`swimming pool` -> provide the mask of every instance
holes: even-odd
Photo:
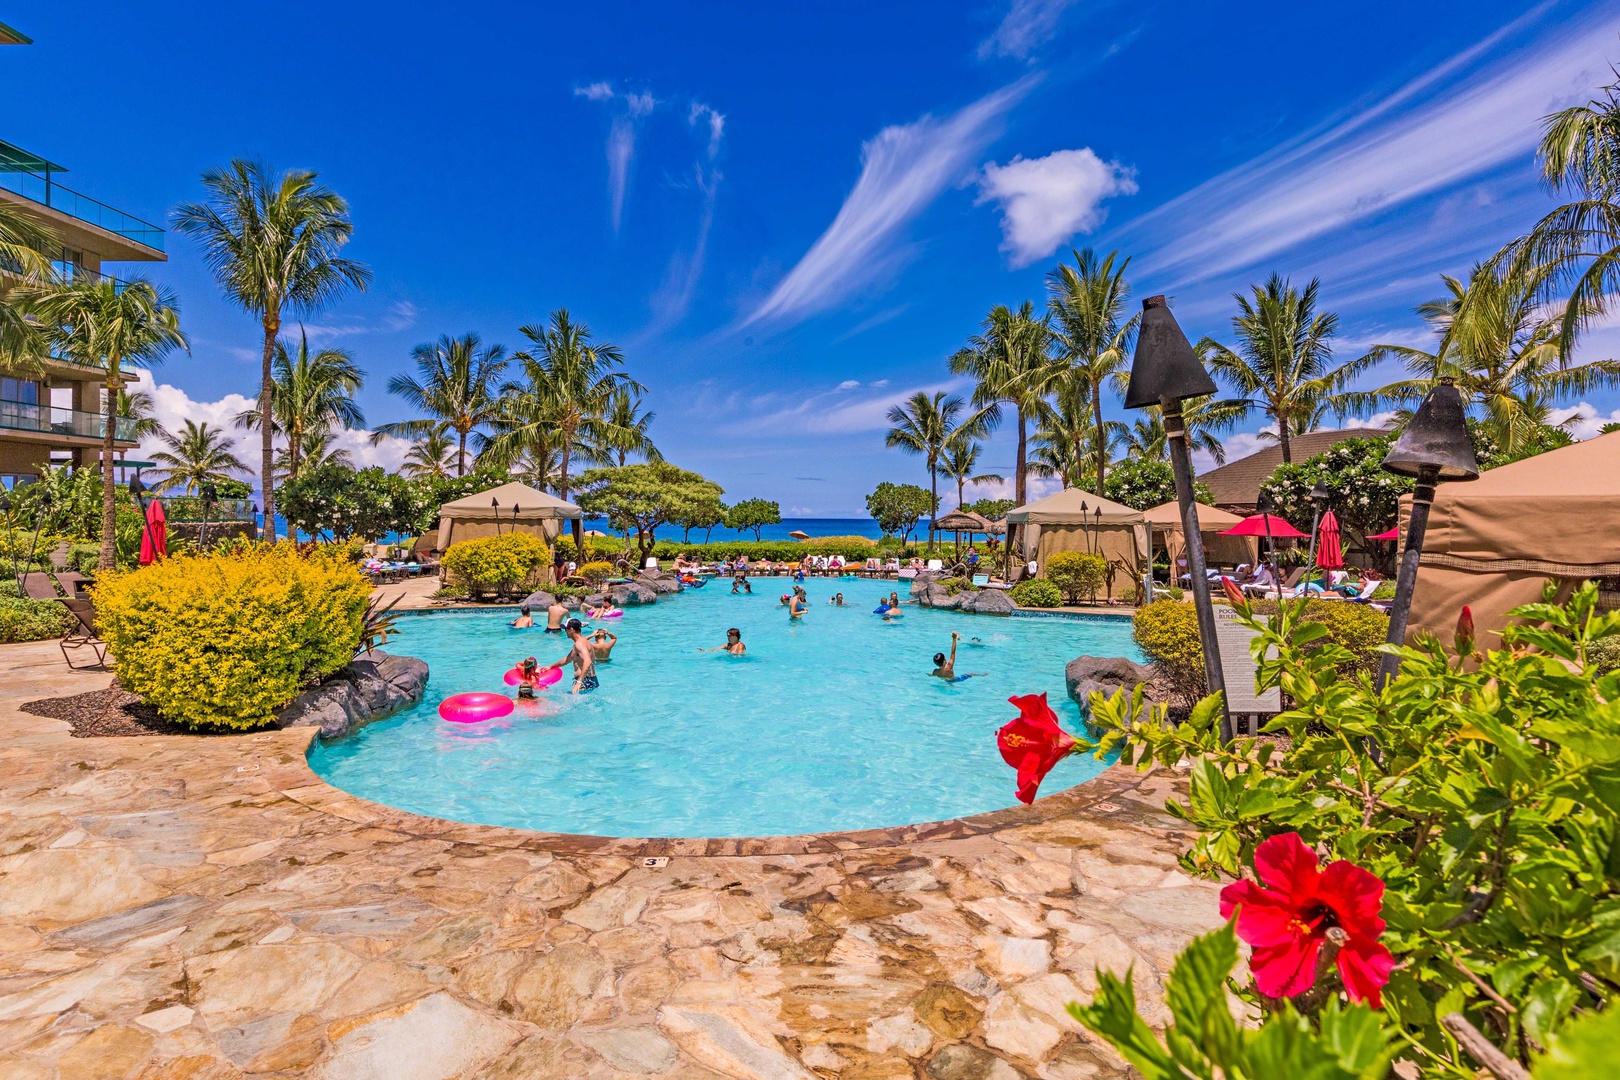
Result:
[[[777,596],[790,587],[786,579],[760,579],[753,595],[734,596],[722,580],[602,622],[621,638],[609,662],[600,665],[600,690],[574,698],[567,679],[504,719],[469,725],[441,721],[436,705],[455,692],[502,690],[502,673],[528,654],[548,664],[566,653],[566,638],[507,627],[516,610],[435,612],[406,617],[390,651],[421,657],[431,666],[425,701],[340,741],[312,746],[308,760],[318,775],[348,792],[401,809],[459,821],[571,833],[632,837],[760,836],[863,829],[965,816],[1015,805],[1013,771],[1000,760],[993,732],[1015,714],[1007,696],[1045,691],[1064,726],[1076,731],[1080,713],[1065,693],[1064,665],[1077,654],[1138,656],[1126,618],[1000,618],[904,607],[905,617],[886,623],[871,610],[894,583],[810,580],[810,613],[792,625]],[[964,635],[955,670],[988,673],[954,685],[928,676],[935,651],[948,651],[953,629]],[[1050,775],[1042,791],[1055,792],[1096,775],[1104,767],[1089,757],[1070,756]],[[740,628],[749,653],[741,658],[697,650],[722,644],[730,626]],[[852,606],[831,608],[826,601],[841,588]]]

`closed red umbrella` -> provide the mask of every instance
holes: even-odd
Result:
[[[146,514],[146,527],[143,531],[139,559],[140,565],[144,566],[164,557],[166,550],[166,516],[160,500],[154,498],[148,506]]]
[[[1257,514],[1246,518],[1238,524],[1220,534],[1232,536],[1268,536],[1272,538],[1306,538],[1306,534],[1300,532],[1283,519],[1275,515],[1267,514]]]
[[[1374,541],[1393,541],[1399,539],[1399,526],[1397,525],[1382,533],[1368,536],[1367,539]]]
[[[1319,540],[1316,561],[1317,565],[1324,569],[1338,569],[1344,566],[1339,527],[1336,516],[1332,510],[1328,510],[1322,518],[1319,529]]]

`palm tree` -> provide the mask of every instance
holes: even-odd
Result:
[[[511,471],[524,482],[541,490],[555,482],[560,456],[555,448],[541,444],[524,449],[510,465]]]
[[[1606,311],[1612,297],[1620,290],[1620,81],[1603,86],[1596,98],[1547,116],[1537,157],[1544,180],[1553,190],[1575,196],[1540,219],[1528,235],[1504,248],[1491,262],[1491,269],[1504,279],[1527,276],[1538,280],[1537,300],[1547,304],[1568,292],[1557,334],[1563,360],[1568,361],[1581,328]]]
[[[937,478],[942,454],[954,438],[974,438],[984,433],[987,422],[982,413],[975,413],[959,423],[957,418],[967,407],[962,398],[938,391],[931,396],[919,390],[903,403],[890,407],[886,418],[892,426],[886,435],[885,446],[924,456],[935,510],[931,517],[938,515]],[[929,530],[930,548],[934,543],[936,534],[931,519]]]
[[[1004,478],[1001,474],[977,472],[983,448],[981,444],[971,438],[954,437],[948,441],[940,458],[939,471],[956,482],[958,495],[957,506],[963,505],[965,487],[970,484],[1003,482]]]
[[[52,268],[47,254],[55,245],[53,236],[46,228],[7,202],[0,202],[0,269],[21,278],[24,284],[40,285],[52,278]],[[0,368],[23,375],[37,374],[42,368],[41,357],[46,347],[37,327],[28,317],[18,299],[0,290]]]
[[[1332,312],[1316,313],[1320,281],[1313,278],[1302,292],[1276,273],[1262,286],[1252,286],[1252,298],[1234,293],[1240,313],[1232,319],[1236,351],[1205,336],[1196,346],[1203,361],[1240,396],[1220,403],[1245,419],[1254,411],[1262,412],[1276,424],[1283,463],[1292,462],[1290,437],[1300,433],[1300,418],[1316,416],[1322,405],[1337,396],[1354,376],[1376,361],[1368,356],[1333,366],[1330,340],[1337,331],[1338,319]]]
[[[454,446],[448,435],[450,429],[448,423],[441,421],[415,442],[403,461],[401,470],[405,476],[414,478],[427,477],[448,478],[452,467]]]
[[[363,374],[345,350],[323,349],[311,354],[306,334],[302,333],[296,355],[290,354],[284,341],[277,340],[272,372],[271,419],[274,431],[286,438],[288,478],[298,476],[306,436],[326,433],[334,426],[350,429],[363,425],[364,417],[353,397],[363,383]],[[255,430],[260,425],[261,411],[257,407],[240,413],[234,420],[238,426]]]
[[[1115,266],[1118,251],[1101,258],[1091,249],[1074,252],[1075,266],[1060,263],[1048,276],[1049,307],[1059,354],[1069,367],[1069,374],[1089,398],[1093,431],[1107,431],[1102,413],[1102,392],[1105,383],[1118,382],[1129,367],[1131,346],[1141,315],[1120,321],[1130,289],[1124,279],[1129,257]],[[1095,463],[1095,492],[1103,491],[1108,459],[1108,439],[1093,439],[1092,453]],[[1078,474],[1065,484],[1079,482]]]
[[[622,386],[613,392],[602,418],[606,425],[606,441],[601,445],[591,447],[590,455],[596,459],[611,462],[621,467],[625,465],[630,455],[639,455],[649,462],[660,462],[664,459],[647,433],[656,415],[653,411],[641,411],[641,394]]]
[[[132,392],[120,388],[113,403],[112,415],[120,420],[128,421],[129,438],[141,441],[160,434],[164,429],[153,415],[154,403],[151,394],[145,391]]]
[[[1230,430],[1248,412],[1244,403],[1220,402],[1206,396],[1183,400],[1183,416],[1189,451],[1201,450],[1209,454],[1218,465],[1225,464],[1226,448],[1216,433]],[[1168,443],[1161,412],[1157,404],[1140,409],[1141,415],[1130,428],[1122,431],[1118,445],[1129,459],[1168,461]]]
[[[305,430],[295,450],[291,441],[276,451],[274,462],[274,476],[279,484],[300,475],[310,473],[326,465],[334,465],[354,469],[354,461],[350,452],[343,448],[331,448],[332,433],[328,430]],[[294,464],[296,455],[296,471]]]
[[[645,388],[620,370],[623,363],[622,350],[608,342],[592,343],[590,327],[573,319],[565,308],[552,312],[547,325],[530,324],[519,328],[531,346],[512,355],[521,365],[523,379],[506,383],[501,392],[511,400],[511,413],[504,429],[491,443],[497,455],[519,447],[536,445],[537,426],[551,431],[549,443],[559,455],[556,482],[558,496],[568,498],[572,457],[595,460],[595,451],[631,437],[609,418],[616,392],[645,393]]]
[[[273,179],[267,165],[235,159],[226,167],[206,170],[201,177],[207,201],[180,205],[172,215],[176,229],[197,237],[205,260],[228,299],[260,318],[263,334],[259,412],[273,416],[273,363],[284,312],[313,313],[351,289],[364,290],[373,276],[366,266],[338,255],[353,233],[347,202],[318,181],[315,172],[293,169]],[[274,540],[274,453],[272,425],[261,425],[261,477],[266,532]]]
[[[394,375],[388,382],[388,392],[401,397],[427,417],[382,425],[374,432],[373,443],[388,435],[414,440],[424,438],[444,424],[457,433],[456,476],[466,475],[469,436],[483,443],[483,429],[491,425],[502,413],[498,384],[508,365],[503,345],[483,346],[479,335],[470,333],[454,339],[445,334],[436,342],[419,345],[411,353],[418,375]]]
[[[1432,326],[1438,340],[1434,352],[1396,345],[1377,345],[1369,355],[1376,360],[1395,358],[1404,362],[1410,377],[1366,393],[1346,396],[1363,413],[1381,405],[1413,408],[1441,378],[1453,379],[1466,404],[1479,415],[1484,429],[1503,450],[1512,451],[1547,426],[1548,414],[1560,399],[1620,384],[1620,360],[1605,359],[1572,365],[1566,362],[1563,334],[1568,323],[1562,310],[1546,308],[1539,299],[1556,267],[1550,264],[1537,268],[1484,264],[1473,267],[1467,283],[1442,275],[1448,295],[1422,305],[1416,310]]]
[[[971,401],[980,411],[986,432],[999,423],[1003,404],[1014,409],[1017,432],[1014,484],[1014,497],[1021,506],[1026,500],[1027,468],[1027,423],[1063,369],[1050,357],[1051,333],[1048,317],[1036,318],[1031,301],[1025,301],[1016,311],[1002,304],[991,309],[981,325],[981,332],[970,337],[968,344],[950,357],[952,373],[970,375],[977,381]]]
[[[84,278],[61,284],[17,287],[11,296],[37,323],[48,345],[75,362],[105,369],[102,463],[103,515],[99,568],[110,569],[116,565],[115,527],[116,511],[113,475],[117,399],[123,388],[123,363],[155,364],[175,347],[187,347],[173,293],[142,280],[119,282],[106,278]]]
[[[158,439],[168,448],[154,453],[153,460],[161,466],[158,490],[166,491],[178,487],[187,493],[198,491],[205,485],[233,478],[232,473],[251,473],[250,468],[233,454],[224,429],[186,419],[178,435],[159,428]]]

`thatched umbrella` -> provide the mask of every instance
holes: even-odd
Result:
[[[957,551],[957,558],[960,559],[960,533],[966,531],[971,535],[976,534],[989,535],[994,525],[986,518],[979,514],[959,508],[933,521],[933,528],[936,532],[951,531],[956,534],[955,543]]]
[[[792,538],[799,541],[804,541],[810,539],[810,536],[806,532],[795,530],[787,534]]]

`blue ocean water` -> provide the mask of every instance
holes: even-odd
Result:
[[[863,536],[874,540],[881,538],[882,533],[876,521],[868,518],[847,519],[833,518],[798,518],[784,520],[778,524],[764,527],[760,535],[761,540],[785,540],[794,531],[803,531],[812,537],[831,536]],[[690,541],[694,543],[705,542],[705,537],[717,541],[755,538],[752,530],[740,532],[721,527],[708,532],[693,530],[690,534]],[[667,526],[658,531],[659,539],[681,541],[685,535],[682,530],[672,526]],[[587,519],[584,527],[605,532],[611,531],[606,522],[600,519]],[[287,522],[278,515],[277,520],[278,536],[287,536]],[[380,539],[387,544],[403,539],[398,533]],[[310,539],[306,534],[300,533],[298,539],[305,540]]]
[[[310,764],[326,780],[354,794],[414,812],[462,821],[596,835],[689,837],[794,834],[908,824],[973,814],[1014,805],[1014,775],[996,750],[994,731],[1015,715],[1009,695],[1045,692],[1064,726],[1078,731],[1080,714],[1065,692],[1064,664],[1081,654],[1140,658],[1126,618],[998,618],[904,607],[905,617],[886,622],[871,611],[893,582],[810,579],[811,611],[793,623],[778,600],[789,579],[761,578],[752,595],[733,595],[723,580],[603,622],[620,639],[594,693],[573,697],[566,679],[504,719],[468,725],[441,720],[436,706],[449,695],[471,691],[508,691],[501,674],[528,654],[548,664],[567,652],[563,637],[508,628],[514,610],[427,613],[401,619],[404,632],[388,649],[426,659],[432,673],[423,703],[344,740],[311,747]],[[952,630],[964,635],[955,670],[984,674],[953,685],[929,676],[932,654],[950,649]],[[1043,786],[1048,794],[1092,777],[1103,766],[1089,757],[1069,757]],[[747,656],[699,651],[722,644],[730,626],[741,629]],[[831,607],[826,601],[841,589],[851,606]]]

